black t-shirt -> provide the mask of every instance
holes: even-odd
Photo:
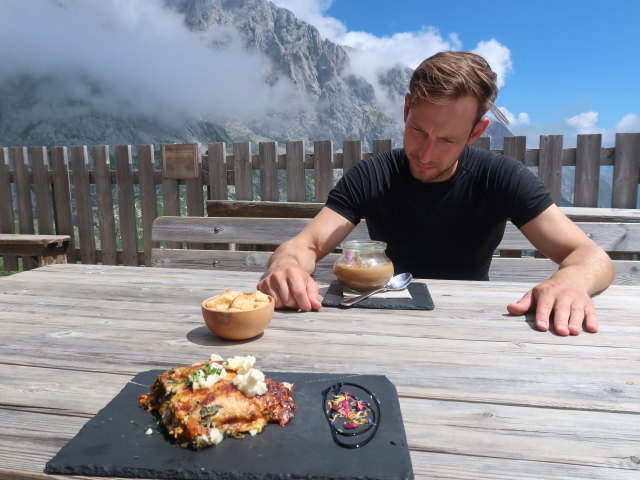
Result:
[[[449,180],[437,183],[424,183],[412,177],[404,149],[397,149],[360,161],[343,176],[329,194],[326,205],[356,225],[365,217],[371,239],[385,241],[387,245],[387,254],[394,264],[396,273],[409,272],[419,278],[487,280],[492,255],[503,237],[506,221],[510,219],[517,227],[521,227],[554,203],[547,189],[522,163],[512,158],[472,147],[464,147],[455,173]]]

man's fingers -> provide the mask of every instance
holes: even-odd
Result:
[[[308,297],[311,304],[311,308],[314,310],[319,310],[322,306],[318,290],[317,284],[313,281],[307,283],[307,288]]]
[[[585,310],[584,306],[580,305],[574,305],[571,309],[570,316],[568,324],[568,330],[571,335],[579,335],[582,329],[582,325],[585,318]]]
[[[572,312],[570,306],[564,303],[559,303],[553,304],[555,299],[552,295],[544,299],[544,307],[541,309],[541,300],[538,301],[538,305],[536,313],[536,323],[537,325],[544,322],[548,325],[551,313],[553,312],[554,329],[557,334],[562,336],[566,336],[570,334],[569,323],[570,316]]]
[[[552,312],[554,308],[554,304],[555,298],[551,295],[547,295],[543,294],[537,299],[535,307],[536,308],[535,319],[535,324],[539,331],[547,331],[549,326],[550,317]],[[555,323],[556,327],[557,330],[557,323]]]
[[[584,324],[587,331],[592,333],[596,333],[599,329],[598,324],[598,320],[597,315],[595,309],[593,305],[589,305],[584,308]]]
[[[318,287],[314,280],[308,275],[302,275],[294,269],[287,272],[276,272],[271,274],[259,283],[258,287],[261,291],[275,297],[275,308],[290,308],[305,311],[315,310],[319,309],[321,305],[318,296]]]
[[[518,302],[511,304],[507,305],[507,309],[510,314],[515,315],[522,315],[531,309],[532,305],[532,290],[529,290]]]
[[[298,284],[295,286],[290,286],[290,290],[292,299],[295,304],[294,308],[296,307],[303,311],[310,311],[312,308],[310,299],[308,294],[306,285],[302,284],[303,285]]]

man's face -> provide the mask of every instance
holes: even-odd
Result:
[[[459,156],[465,145],[473,143],[482,133],[488,124],[488,119],[483,119],[475,125],[478,109],[478,100],[469,95],[452,100],[446,104],[420,103],[409,107],[409,95],[405,99],[404,115],[405,119],[404,146],[412,175],[418,180],[424,183],[445,181],[455,173]]]

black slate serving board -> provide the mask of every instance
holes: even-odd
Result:
[[[407,289],[412,298],[386,298],[373,296],[363,300],[350,307],[341,307],[340,304],[344,299],[344,288],[342,284],[335,279],[329,286],[321,305],[328,307],[351,308],[387,309],[408,310],[433,310],[435,306],[426,284],[415,282],[410,283]]]
[[[260,434],[242,439],[226,438],[221,444],[196,451],[181,448],[163,433],[146,434],[148,427],[158,431],[156,419],[152,414],[138,407],[138,396],[147,392],[160,370],[152,370],[137,374],[111,402],[100,411],[47,464],[44,471],[50,474],[60,474],[138,478],[213,479],[357,479],[414,479],[402,418],[395,387],[384,375],[350,375],[295,373],[264,373],[276,381],[286,381],[295,384],[292,395],[297,407],[297,414],[288,425],[268,424]],[[375,437],[364,448],[346,449],[335,444],[323,411],[322,390],[338,382],[356,383],[375,393],[380,401],[380,423]]]

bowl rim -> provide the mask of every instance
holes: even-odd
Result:
[[[275,304],[275,299],[270,295],[266,294],[269,298],[269,304],[265,305],[248,310],[229,311],[227,310],[217,310],[206,306],[205,303],[210,300],[214,298],[218,297],[223,294],[218,294],[209,297],[203,300],[201,304],[202,309],[210,312],[231,314],[247,312],[253,312],[258,311],[262,309],[267,308],[271,305]]]

